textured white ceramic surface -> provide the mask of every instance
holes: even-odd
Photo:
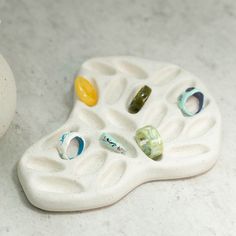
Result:
[[[18,176],[29,201],[34,205],[42,209],[53,211],[72,211],[92,209],[112,204],[120,199],[137,186],[148,181],[183,178],[198,175],[210,169],[216,161],[219,153],[221,137],[221,117],[215,101],[209,92],[199,80],[192,74],[177,66],[166,63],[162,63],[131,57],[111,57],[107,58],[95,58],[87,61],[83,64],[79,73],[86,76],[97,87],[99,94],[99,103],[93,107],[89,107],[75,99],[74,108],[67,122],[55,132],[42,139],[27,150],[21,159],[18,166]],[[139,148],[135,142],[134,137],[136,129],[148,124],[152,124],[159,130],[164,142],[164,151],[163,158],[159,161],[154,161],[148,158]],[[70,161],[61,159],[56,149],[56,145],[61,134],[66,131],[78,131],[87,141],[85,151],[80,157]],[[184,117],[177,106],[177,98],[185,89],[192,86],[199,88],[206,95],[205,108],[200,114],[193,117]],[[141,85],[149,85],[152,89],[152,93],[141,111],[136,114],[129,114],[127,109],[131,99]],[[121,140],[127,151],[126,155],[117,154],[102,147],[98,139],[100,134],[104,131],[110,133]]]
[[[0,53],[0,137],[4,135],[10,124],[12,120],[15,113],[16,105],[16,87],[14,77],[12,72],[9,66],[6,61]]]

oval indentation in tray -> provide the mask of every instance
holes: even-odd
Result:
[[[91,111],[84,109],[85,110],[81,110],[79,114],[79,117],[88,127],[96,129],[103,129],[105,126],[104,122],[102,120],[98,115]]]
[[[176,79],[176,78],[181,72],[181,68],[177,66],[171,65],[165,67],[158,72],[152,80],[153,83],[157,85],[164,85],[171,82]]]
[[[124,78],[113,78],[115,79],[111,79],[111,80],[107,86],[105,92],[105,100],[107,104],[113,104],[118,101],[124,92],[125,89],[127,84],[127,80]]]
[[[174,119],[170,121],[165,123],[160,129],[160,134],[165,143],[173,140],[177,138],[180,134],[182,131],[184,127],[185,123],[183,120],[179,119]]]
[[[50,158],[38,157],[29,157],[26,163],[27,168],[31,168],[30,169],[42,172],[57,172],[61,171],[65,169],[65,166],[63,164],[53,160],[48,159]]]
[[[104,164],[107,157],[107,153],[105,151],[99,150],[101,151],[97,151],[90,154],[84,158],[80,160],[82,161],[78,163],[78,167],[76,170],[76,176],[80,176],[90,174],[92,174],[98,171]]]
[[[113,110],[109,110],[107,113],[107,117],[111,123],[115,126],[119,128],[124,129],[131,131],[133,131],[137,128],[135,123],[131,120],[121,113],[117,111]]]
[[[194,138],[203,136],[205,134],[211,130],[214,126],[216,124],[216,120],[214,118],[210,117],[201,117],[190,124],[186,132],[186,136],[190,138]]]
[[[163,104],[162,104],[155,103],[151,104],[150,108],[147,109],[146,112],[144,123],[148,125],[148,124],[152,125],[156,127],[159,127],[162,122],[167,114],[168,110],[167,106]]]
[[[204,106],[202,111],[201,112],[208,108],[209,105],[211,105],[211,101],[206,95],[204,98]]]
[[[116,161],[111,164],[112,165],[107,166],[107,167],[99,178],[98,181],[98,185],[102,188],[108,188],[113,186],[117,184],[120,180],[124,174],[126,169],[126,164],[125,162],[120,160],[121,161]]]
[[[37,187],[38,188],[42,191],[57,193],[79,193],[83,191],[83,187],[75,181],[73,180],[62,177],[45,176],[37,179],[37,181],[35,184]]]
[[[181,158],[186,158],[195,156],[203,154],[209,152],[209,148],[208,147],[201,144],[190,144],[188,145],[181,145],[174,147],[173,147],[168,150],[164,151],[164,155],[165,153],[166,157]]]
[[[146,71],[142,68],[139,66],[134,64],[127,61],[122,61],[120,62],[119,63],[119,67],[120,71],[121,71],[129,76],[139,79],[144,79],[148,77],[148,75]]]
[[[184,81],[180,83],[170,90],[167,95],[167,100],[171,103],[177,103],[179,97],[186,89],[190,87],[194,87],[195,86],[195,82],[190,80],[188,81]]]
[[[116,69],[111,66],[105,63],[97,61],[92,61],[88,63],[88,65],[89,69],[95,72],[95,73],[99,73],[100,75],[109,76],[116,74]]]

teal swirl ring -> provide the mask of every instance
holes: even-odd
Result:
[[[71,160],[81,155],[84,150],[85,146],[85,142],[84,138],[80,137],[80,136],[78,132],[64,132],[60,137],[57,147],[58,152],[60,157],[65,160]]]
[[[189,116],[193,116],[199,113],[203,109],[204,105],[204,94],[198,89],[193,87],[189,87],[191,88],[186,89],[186,91],[181,94],[178,99],[178,106],[184,115]],[[194,96],[198,101],[198,108],[196,112],[192,112],[187,109],[186,104],[189,98],[191,97]]]
[[[118,153],[122,154],[126,154],[126,150],[125,149],[117,140],[117,139],[110,134],[104,132],[104,133],[101,134],[100,139],[101,144],[112,151]]]
[[[160,160],[163,153],[163,142],[159,133],[155,127],[149,125],[147,126],[146,126],[137,130],[135,135],[135,139],[138,145],[145,154],[150,158],[154,160]]]

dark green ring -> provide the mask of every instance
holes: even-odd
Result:
[[[146,85],[142,87],[135,96],[131,102],[128,109],[129,113],[130,113],[134,114],[139,112],[149,97],[152,91],[152,89]]]

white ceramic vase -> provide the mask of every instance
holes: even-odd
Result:
[[[1,54],[0,55],[0,137],[2,137],[5,133],[9,126],[14,116],[16,107],[16,87],[14,77],[12,72],[8,64]]]

